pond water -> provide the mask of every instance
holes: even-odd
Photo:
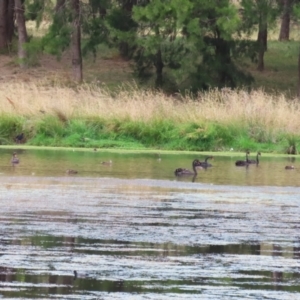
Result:
[[[191,168],[191,163],[194,158],[204,159],[204,155],[138,154],[127,153],[60,151],[17,151],[21,163],[15,167],[10,166],[11,150],[0,150],[0,297],[14,299],[213,299],[300,299],[300,173],[298,169],[285,171],[284,166],[298,163],[287,158],[267,158],[262,155],[259,166],[235,167],[234,161],[245,157],[215,157],[212,168],[199,171],[197,177],[174,177],[174,170],[179,167]],[[77,169],[78,175],[66,175],[66,169]],[[105,165],[100,162],[110,160],[112,164]]]

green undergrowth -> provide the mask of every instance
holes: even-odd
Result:
[[[256,128],[254,135],[252,124],[222,124],[214,122],[194,122],[178,123],[173,120],[163,119],[152,120],[147,122],[142,121],[94,118],[76,118],[63,121],[54,116],[46,116],[41,119],[28,119],[15,116],[1,115],[0,120],[0,145],[10,145],[15,143],[15,137],[23,131],[25,139],[23,142],[27,145],[38,146],[66,147],[99,148],[137,149],[155,149],[189,151],[242,151],[247,150],[280,153],[287,153],[291,147],[297,148],[300,141],[300,136],[291,135],[282,131],[265,132],[263,128]]]

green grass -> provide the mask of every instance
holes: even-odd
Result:
[[[154,120],[146,122],[137,120],[97,119],[72,118],[64,122],[53,116],[46,116],[42,119],[32,122],[29,130],[25,130],[26,119],[19,118],[14,116],[1,116],[0,121],[1,145],[13,144],[15,136],[23,130],[26,137],[26,144],[33,146],[84,148],[106,148],[137,149],[141,150],[146,149],[183,151],[228,151],[232,149],[235,151],[243,151],[247,150],[280,153],[286,153],[290,146],[298,147],[300,138],[296,135],[284,134],[278,132],[273,134],[272,138],[276,139],[276,144],[268,139],[261,139],[260,135],[251,135],[251,130],[245,126],[237,126],[221,124],[214,122],[197,123],[193,122],[177,123],[168,119]]]
[[[265,55],[265,70],[262,72],[257,71],[257,67],[255,63],[247,62],[248,67],[246,69],[251,72],[255,79],[253,86],[255,88],[261,88],[268,92],[278,92],[286,94],[288,96],[294,97],[297,91],[298,75],[298,64],[299,42],[297,41],[282,42],[276,41],[268,41],[268,49]]]

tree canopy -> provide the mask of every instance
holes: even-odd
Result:
[[[24,62],[28,53],[33,49],[46,52],[60,57],[66,49],[70,49],[72,54],[73,78],[77,81],[82,81],[82,56],[90,52],[97,58],[97,46],[104,43],[110,47],[118,48],[121,56],[125,59],[132,61],[133,71],[139,80],[148,81],[158,88],[173,92],[184,89],[195,91],[212,87],[234,87],[251,83],[253,78],[240,67],[239,59],[246,56],[258,64],[258,70],[264,70],[264,54],[267,49],[267,31],[281,16],[282,20],[281,40],[287,40],[286,28],[291,13],[298,4],[297,0],[242,0],[237,3],[229,0],[124,0],[56,0],[56,2],[48,0],[2,0],[0,7],[0,49],[6,49],[12,41],[16,15],[19,40],[19,58]],[[27,37],[21,24],[23,16],[27,20],[35,20],[38,27],[44,19],[49,24],[47,33],[38,41]],[[246,37],[255,30],[259,30],[257,40],[251,40]],[[15,6],[15,14],[10,13]],[[24,7],[22,12],[20,5]]]

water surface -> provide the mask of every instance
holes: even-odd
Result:
[[[0,294],[4,298],[75,299],[299,299],[300,295],[299,173],[297,169],[286,171],[283,166],[298,163],[287,158],[262,158],[259,167],[235,168],[234,161],[244,157],[215,157],[212,169],[200,170],[196,178],[176,178],[173,173],[176,167],[190,168],[194,155],[170,155],[86,152],[40,151],[18,151],[21,163],[14,168],[9,165],[11,151],[1,151],[0,162],[0,204]],[[78,174],[70,176],[64,172],[69,168],[78,170]],[[112,165],[102,165],[101,161],[113,161]],[[79,275],[74,278],[75,269]]]

